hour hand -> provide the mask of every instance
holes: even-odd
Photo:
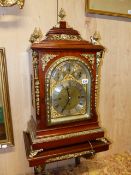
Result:
[[[66,88],[68,96],[68,101],[70,99],[69,88],[68,87]]]
[[[69,89],[67,86],[66,90],[68,95],[68,98],[66,102],[64,108],[63,106],[62,112],[65,110],[69,102],[71,97],[70,98]]]

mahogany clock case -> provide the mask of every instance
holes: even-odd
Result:
[[[96,110],[97,93],[98,83],[98,71],[102,52],[105,48],[100,45],[94,45],[91,43],[82,39],[79,33],[74,29],[66,27],[66,22],[61,21],[59,27],[54,27],[46,34],[46,39],[40,42],[32,44],[33,70],[33,104],[35,113],[32,117],[28,124],[28,133],[24,133],[25,143],[27,153],[27,157],[30,163],[30,166],[35,166],[43,162],[48,162],[47,159],[56,157],[55,151],[61,156],[67,154],[74,154],[78,156],[82,154],[76,154],[84,151],[95,150],[96,152],[108,150],[110,142],[104,138],[104,130],[98,125],[98,118]],[[30,155],[32,150],[36,152],[38,153],[33,157]],[[87,83],[81,83],[83,78],[84,76],[84,80],[88,80]],[[80,78],[76,77],[77,72],[80,72]],[[69,70],[64,71],[70,66]]]

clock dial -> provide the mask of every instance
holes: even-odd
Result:
[[[84,79],[86,76],[84,72],[85,71],[80,68],[79,68],[77,69],[76,70],[73,75],[75,75],[73,76],[77,79]]]
[[[52,76],[55,81],[60,81],[64,78],[64,74],[61,70],[57,69],[54,71],[53,70]]]
[[[49,72],[47,80],[49,80],[49,86],[46,86],[47,94],[47,106],[48,120],[50,124],[54,124],[56,123],[73,121],[77,120],[81,120],[89,118],[90,108],[90,98],[91,80],[90,73],[86,65],[79,58],[75,57],[66,56],[61,58],[54,63],[51,68],[50,72]]]
[[[78,81],[68,80],[70,81],[65,81],[61,86],[61,84],[56,86],[53,93],[52,97],[52,101],[54,109],[60,113],[63,114],[73,114],[80,113],[81,109],[85,107],[86,101],[86,94],[85,90],[80,83],[76,82]]]
[[[72,62],[68,62],[64,64],[63,69],[66,74],[72,74],[74,71],[74,65],[73,67]]]

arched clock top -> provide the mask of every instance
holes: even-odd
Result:
[[[91,115],[90,115],[92,107],[90,102],[92,97],[91,97],[92,71],[88,64],[80,59],[79,57],[71,56],[64,56],[66,57],[62,57],[57,60],[51,65],[46,73],[45,82],[47,110],[47,118],[48,125],[52,124],[65,123],[73,121],[87,119],[91,117]]]

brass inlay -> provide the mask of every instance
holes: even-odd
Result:
[[[73,78],[75,77],[70,74],[67,74],[64,78],[63,80],[74,80],[79,82],[81,82],[75,79],[77,78]]]
[[[39,80],[35,80],[35,86],[34,84],[35,88],[35,97],[36,111],[37,115],[39,115],[40,105],[40,85]]]
[[[32,55],[33,59],[32,64],[33,64],[34,76],[34,86],[35,90],[34,88],[35,94],[35,100],[36,114],[39,115],[40,105],[40,84],[38,76],[38,63],[39,65],[38,58],[38,53],[34,51],[33,51]],[[34,101],[34,97],[32,97],[33,99]]]
[[[52,116],[53,119],[61,117],[61,114],[56,111],[53,106],[51,106],[51,110]]]
[[[30,133],[32,140],[33,143],[41,143],[45,142],[54,141],[61,140],[69,138],[81,136],[91,134],[102,132],[103,132],[103,129],[99,128],[95,129],[89,130],[85,130],[83,131],[72,133],[70,133],[62,135],[58,135],[50,136],[39,138],[36,139],[34,132],[33,130],[32,132],[30,128],[29,131],[30,129]]]
[[[82,37],[79,35],[75,35],[61,34],[52,34],[54,35],[50,35],[45,39],[50,40],[67,40],[78,41],[82,40]]]
[[[102,51],[98,52],[96,54],[96,74],[95,89],[95,106],[96,108],[99,100],[100,83],[100,66],[102,61],[103,55],[104,52]]]
[[[43,151],[43,149],[39,149],[41,150],[31,150],[30,155],[29,153],[29,158],[33,158],[34,157],[39,153]]]
[[[42,56],[44,57],[41,58],[42,64],[42,66],[43,72],[45,68],[49,61],[57,56],[57,55],[50,54],[46,54]]]
[[[52,119],[61,118],[63,116],[55,110],[53,106],[51,106]],[[84,114],[85,114],[86,110],[86,105],[84,105],[79,112],[78,114],[76,113],[77,116],[79,113]]]
[[[98,138],[95,140],[100,141],[101,141],[106,144],[110,142],[105,138]]]
[[[46,160],[46,163],[48,163],[52,162],[59,161],[63,160],[68,159],[79,157],[87,154],[94,154],[94,151],[90,150],[89,151],[85,151],[74,153],[63,155],[57,157],[51,158]]]
[[[22,9],[24,5],[24,1],[26,0],[0,0],[0,6],[5,7],[9,7],[17,4],[20,8],[21,9]]]
[[[90,54],[86,53],[87,54],[81,54],[81,56],[86,57],[84,58],[88,59],[92,66],[94,65],[95,59],[95,55],[94,54]]]
[[[34,70],[34,78],[37,79],[38,79],[38,53],[35,51],[33,51],[32,54],[32,62]]]
[[[104,52],[102,50],[101,52],[97,52],[96,57],[97,55],[96,59],[96,63],[98,69],[100,64],[100,63],[102,59],[103,55]]]

